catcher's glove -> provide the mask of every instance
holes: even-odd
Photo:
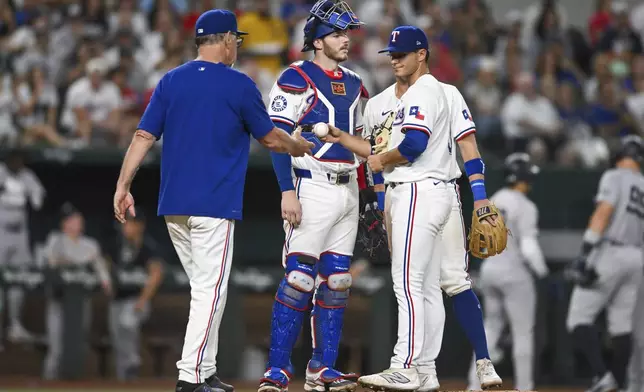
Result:
[[[378,204],[373,193],[369,189],[361,191],[360,197],[362,202],[360,210],[358,231],[357,236],[357,242],[362,248],[365,255],[373,264],[387,264],[390,260],[390,256],[386,229],[382,212],[377,209]]]
[[[474,211],[473,214],[471,229],[468,237],[469,243],[469,250],[472,256],[482,259],[499,254],[505,250],[507,243],[508,230],[502,216],[497,208],[494,204],[489,204]],[[496,214],[495,227],[484,219],[490,217]]]
[[[588,288],[594,285],[594,283],[598,280],[599,276],[596,271],[594,267],[590,267],[588,266],[585,258],[581,257],[569,264],[564,271],[564,276],[566,280],[580,286],[584,288]]]

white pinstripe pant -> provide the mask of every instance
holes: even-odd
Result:
[[[190,281],[191,291],[190,311],[181,358],[177,363],[180,380],[192,383],[201,383],[216,372],[216,357],[218,349],[219,329],[226,302],[233,250],[234,221],[210,217],[166,216],[165,219],[173,245]]]

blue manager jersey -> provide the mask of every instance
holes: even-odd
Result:
[[[246,75],[222,64],[200,61],[191,61],[168,72],[157,85],[138,127],[152,134],[158,139],[163,136],[161,163],[161,179],[158,210],[159,215],[205,216],[226,219],[242,219],[243,192],[250,148],[250,136],[260,140],[275,127],[267,114],[261,95],[254,82]]]

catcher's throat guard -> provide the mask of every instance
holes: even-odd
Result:
[[[483,259],[502,253],[505,249],[507,245],[507,238],[509,233],[502,216],[496,206],[490,204],[477,209],[473,213],[472,224],[468,238],[469,242],[469,250],[472,255],[478,258]],[[496,215],[495,227],[485,219]]]

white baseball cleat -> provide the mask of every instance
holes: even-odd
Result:
[[[436,374],[425,374],[419,372],[420,387],[416,392],[434,392],[439,390],[440,385]]]
[[[611,372],[607,372],[605,375],[600,378],[596,378],[593,380],[593,384],[586,392],[618,392],[618,385]]]
[[[481,359],[476,361],[476,372],[480,382],[481,389],[486,390],[501,387],[502,383],[502,379],[498,375],[495,370],[494,366],[490,359]]]
[[[307,392],[354,392],[357,388],[357,375],[353,373],[344,374],[334,369],[329,368],[316,361],[311,360],[308,365],[306,372],[306,381],[303,389]]]
[[[392,391],[415,391],[421,386],[417,369],[413,368],[411,369],[388,369],[380,373],[371,375],[363,376],[358,379],[358,383],[362,386],[371,390],[387,392]]]

